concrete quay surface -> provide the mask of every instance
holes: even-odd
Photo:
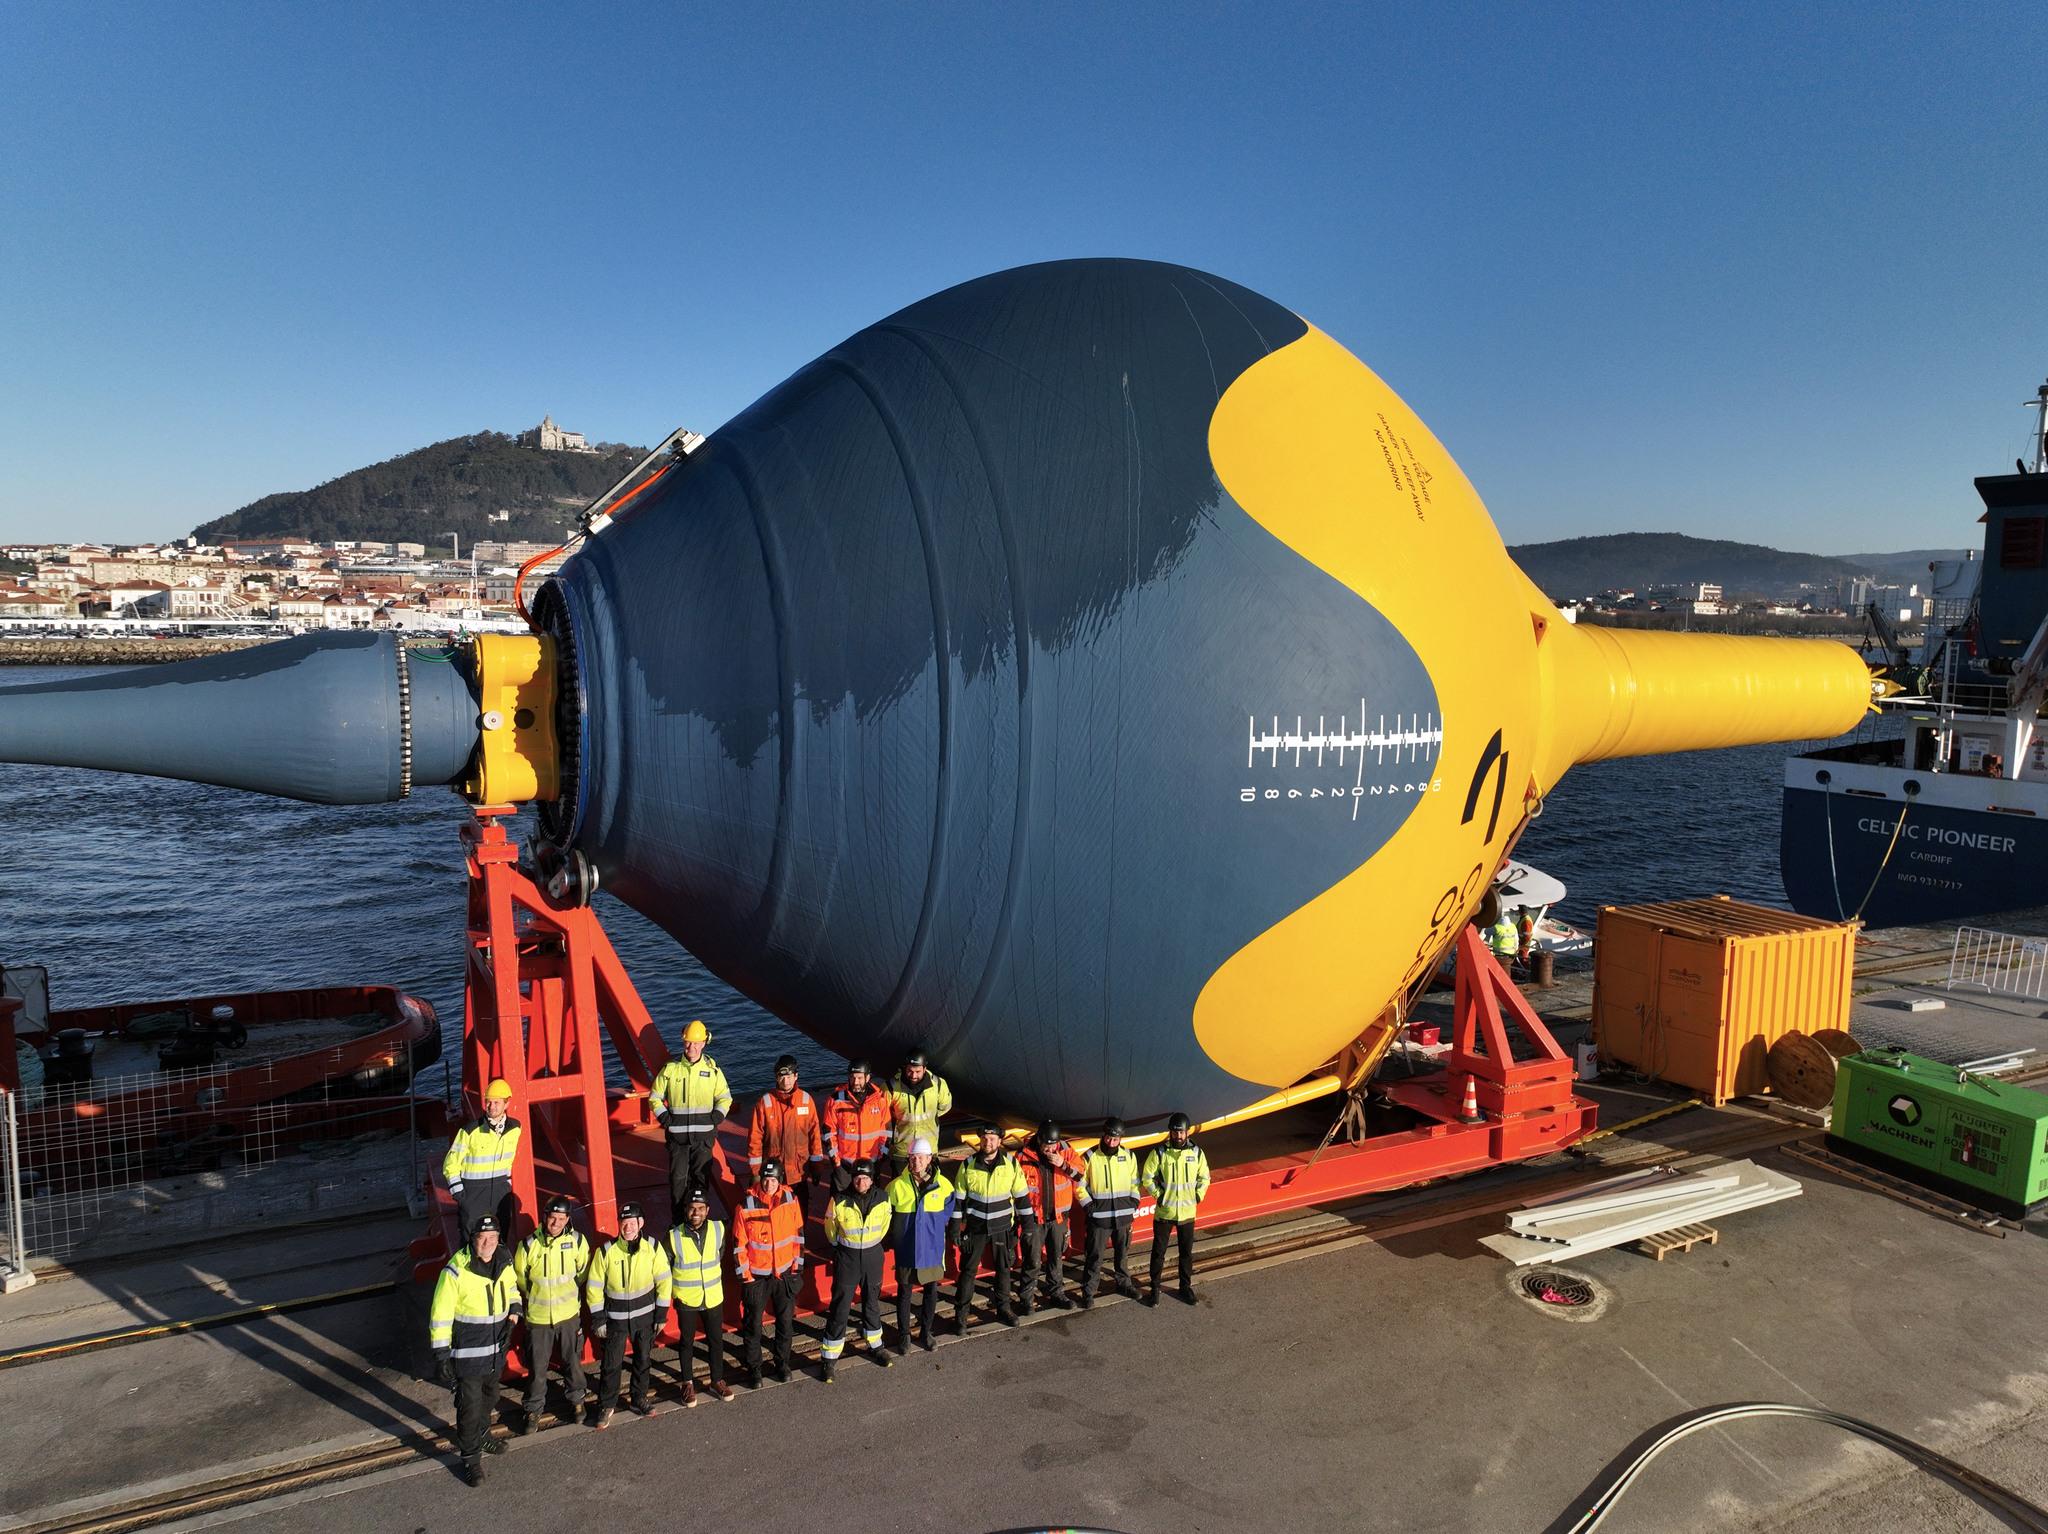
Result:
[[[991,1530],[1074,1523],[1116,1530],[1546,1529],[1638,1434],[1694,1407],[1749,1399],[1821,1403],[1911,1436],[2048,1503],[2048,1349],[2034,1338],[2048,1305],[2041,1223],[1998,1240],[1945,1223],[1782,1156],[1757,1157],[1804,1182],[1804,1197],[1729,1218],[1720,1244],[1659,1263],[1625,1250],[1575,1263],[1611,1295],[1597,1320],[1569,1324],[1511,1294],[1511,1271],[1476,1244],[1501,1215],[1239,1268],[1204,1282],[1196,1308],[1110,1301],[1006,1330],[989,1323],[886,1371],[850,1356],[829,1388],[811,1375],[683,1412],[667,1354],[657,1368],[658,1415],[645,1421],[622,1411],[608,1432],[553,1425],[491,1462],[483,1490],[462,1486],[439,1451],[375,1474],[179,1525],[298,1530],[544,1528],[672,1506],[686,1492],[693,1525],[784,1528],[836,1516],[903,1530]],[[0,1371],[0,1411],[10,1426],[0,1530],[350,1444],[398,1441],[431,1449],[447,1416],[447,1395],[409,1376],[417,1317],[387,1297]],[[1607,1529],[1972,1529],[1998,1526],[1959,1496],[1873,1449],[1813,1423],[1759,1422],[1699,1435],[1663,1457],[1607,1523]],[[375,1273],[398,1231],[325,1232],[292,1275],[186,1273],[188,1309],[220,1291],[317,1293]],[[66,1311],[71,1336],[139,1311],[116,1276],[66,1278],[23,1295]],[[873,1491],[850,1508],[833,1490],[845,1474]],[[10,1301],[0,1345],[24,1345]],[[1456,1183],[1474,1193],[1499,1173]]]

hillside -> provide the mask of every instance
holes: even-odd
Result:
[[[1840,556],[1880,580],[1897,583],[1924,583],[1929,577],[1928,565],[1938,561],[1950,561],[1962,559],[1966,551],[1962,549],[1931,548],[1898,551],[1890,553],[1863,553]]]
[[[1803,582],[1827,583],[1872,572],[1857,560],[1773,549],[1757,545],[1667,533],[1630,533],[1511,546],[1508,552],[1537,585],[1556,599],[1587,595],[1608,589],[1634,589],[1699,582],[1720,584],[1728,594],[1789,592]]]
[[[646,450],[604,443],[596,453],[542,452],[494,431],[437,443],[338,477],[309,490],[271,494],[192,530],[202,542],[296,534],[313,540],[366,539],[446,545],[451,530],[467,543],[479,538],[552,539],[568,527],[575,512],[619,479]],[[492,512],[511,512],[505,521],[491,521]]]

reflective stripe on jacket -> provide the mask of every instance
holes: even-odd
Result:
[[[954,1206],[955,1187],[935,1166],[928,1182],[916,1183],[908,1167],[889,1184],[888,1197],[892,1212],[891,1240],[900,1269],[926,1269],[943,1267],[946,1259],[948,1227]]]
[[[548,1326],[579,1317],[582,1306],[581,1290],[590,1260],[589,1242],[571,1227],[557,1237],[551,1237],[537,1229],[516,1249],[512,1265],[524,1302],[526,1319],[530,1325]]]
[[[673,1303],[679,1307],[694,1309],[715,1309],[723,1305],[722,1269],[724,1257],[725,1227],[722,1221],[707,1218],[700,1232],[693,1234],[685,1223],[671,1227],[668,1237],[673,1283]]]
[[[1076,1193],[1093,1221],[1105,1223],[1134,1218],[1138,1207],[1138,1161],[1130,1149],[1120,1146],[1113,1155],[1098,1146],[1086,1153],[1084,1175]]]
[[[849,1190],[833,1200],[828,1211],[826,1226],[827,1237],[834,1245],[844,1249],[863,1250],[880,1246],[887,1236],[893,1213],[889,1198],[879,1186],[873,1186],[865,1196]]]
[[[759,1191],[749,1193],[734,1217],[736,1262],[741,1281],[756,1277],[780,1276],[800,1265],[803,1243],[803,1213],[796,1199],[787,1187],[779,1187],[773,1201],[765,1201]]]
[[[1157,1199],[1155,1220],[1177,1222],[1194,1218],[1200,1201],[1207,1193],[1211,1180],[1206,1154],[1199,1146],[1191,1144],[1177,1149],[1170,1144],[1155,1145],[1146,1155],[1141,1176],[1142,1185]]]
[[[500,1371],[510,1332],[510,1318],[519,1308],[519,1291],[508,1254],[501,1245],[490,1264],[483,1264],[468,1246],[454,1254],[438,1277],[430,1305],[429,1324],[431,1348],[436,1355],[450,1360],[459,1376],[496,1376]]]
[[[693,1064],[686,1059],[672,1057],[657,1073],[650,1089],[650,1101],[667,1134],[679,1138],[711,1134],[730,1110],[732,1099],[725,1077],[715,1060],[706,1054]]]
[[[876,1160],[887,1148],[893,1113],[891,1094],[871,1081],[864,1095],[856,1096],[849,1087],[843,1085],[834,1091],[827,1103],[824,1122],[824,1153],[840,1163],[861,1159]]]
[[[672,1292],[671,1266],[661,1244],[643,1235],[631,1248],[623,1237],[610,1241],[593,1256],[585,1281],[585,1299],[593,1317],[611,1324],[630,1324],[652,1316],[670,1303]]]
[[[1028,1146],[1018,1154],[1019,1169],[1023,1174],[1029,1198],[1029,1218],[1041,1222],[1065,1220],[1072,1206],[1076,1185],[1085,1173],[1081,1161],[1071,1147],[1062,1143],[1057,1153],[1049,1154],[1041,1147]]]
[[[749,1124],[749,1157],[751,1169],[758,1171],[765,1157],[771,1154],[780,1160],[785,1183],[807,1176],[812,1163],[823,1158],[821,1121],[813,1096],[799,1086],[786,1095],[778,1090],[763,1095],[755,1104]]]
[[[1491,944],[1497,956],[1510,957],[1518,954],[1520,946],[1520,934],[1513,921],[1505,916],[1491,928]]]
[[[460,1194],[465,1182],[510,1178],[521,1134],[519,1122],[507,1116],[502,1130],[493,1130],[487,1119],[480,1119],[457,1130],[441,1167],[450,1193]]]
[[[913,1089],[898,1072],[889,1089],[894,1127],[893,1151],[898,1158],[908,1158],[912,1141],[921,1137],[929,1140],[935,1152],[938,1148],[938,1122],[952,1108],[952,1095],[946,1081],[927,1068],[923,1083]]]
[[[958,1207],[964,1227],[974,1231],[1008,1226],[1019,1207],[1029,1208],[1029,1193],[1024,1177],[1010,1154],[1000,1151],[994,1164],[990,1165],[978,1154],[963,1164],[956,1182],[959,1198]]]

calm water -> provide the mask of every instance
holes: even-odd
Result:
[[[353,808],[317,807],[184,783],[0,765],[0,962],[47,965],[55,1005],[71,1006],[226,990],[385,982],[425,997],[438,1008],[450,1046],[460,1033],[463,938],[462,808],[451,795],[431,791],[403,804]],[[1783,905],[1777,870],[1779,790],[1787,747],[1769,746],[1598,764],[1573,771],[1523,838],[1519,855],[1563,880],[1571,892],[1560,914],[1589,930],[1599,905],[1715,893]],[[670,1045],[685,1022],[702,1016],[717,1037],[715,1051],[741,1094],[766,1086],[774,1057],[793,1052],[813,1088],[838,1080],[842,1063],[722,984],[659,929],[609,897],[600,896],[606,927]],[[0,668],[0,687],[87,673],[79,668]]]

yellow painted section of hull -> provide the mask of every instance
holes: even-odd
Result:
[[[1848,647],[1829,643],[1589,630],[1570,626],[1510,559],[1477,493],[1439,442],[1389,387],[1329,337],[1313,330],[1240,375],[1213,414],[1208,446],[1218,476],[1237,504],[1272,535],[1375,607],[1403,634],[1431,675],[1445,732],[1433,782],[1394,837],[1351,874],[1234,953],[1204,985],[1192,1020],[1199,1043],[1219,1067],[1252,1082],[1281,1087],[1334,1056],[1431,964],[1478,903],[1529,806],[1574,762],[1610,756],[1835,735],[1853,726],[1870,699],[1867,669]],[[1469,819],[1466,804],[1476,778],[1480,788]]]

